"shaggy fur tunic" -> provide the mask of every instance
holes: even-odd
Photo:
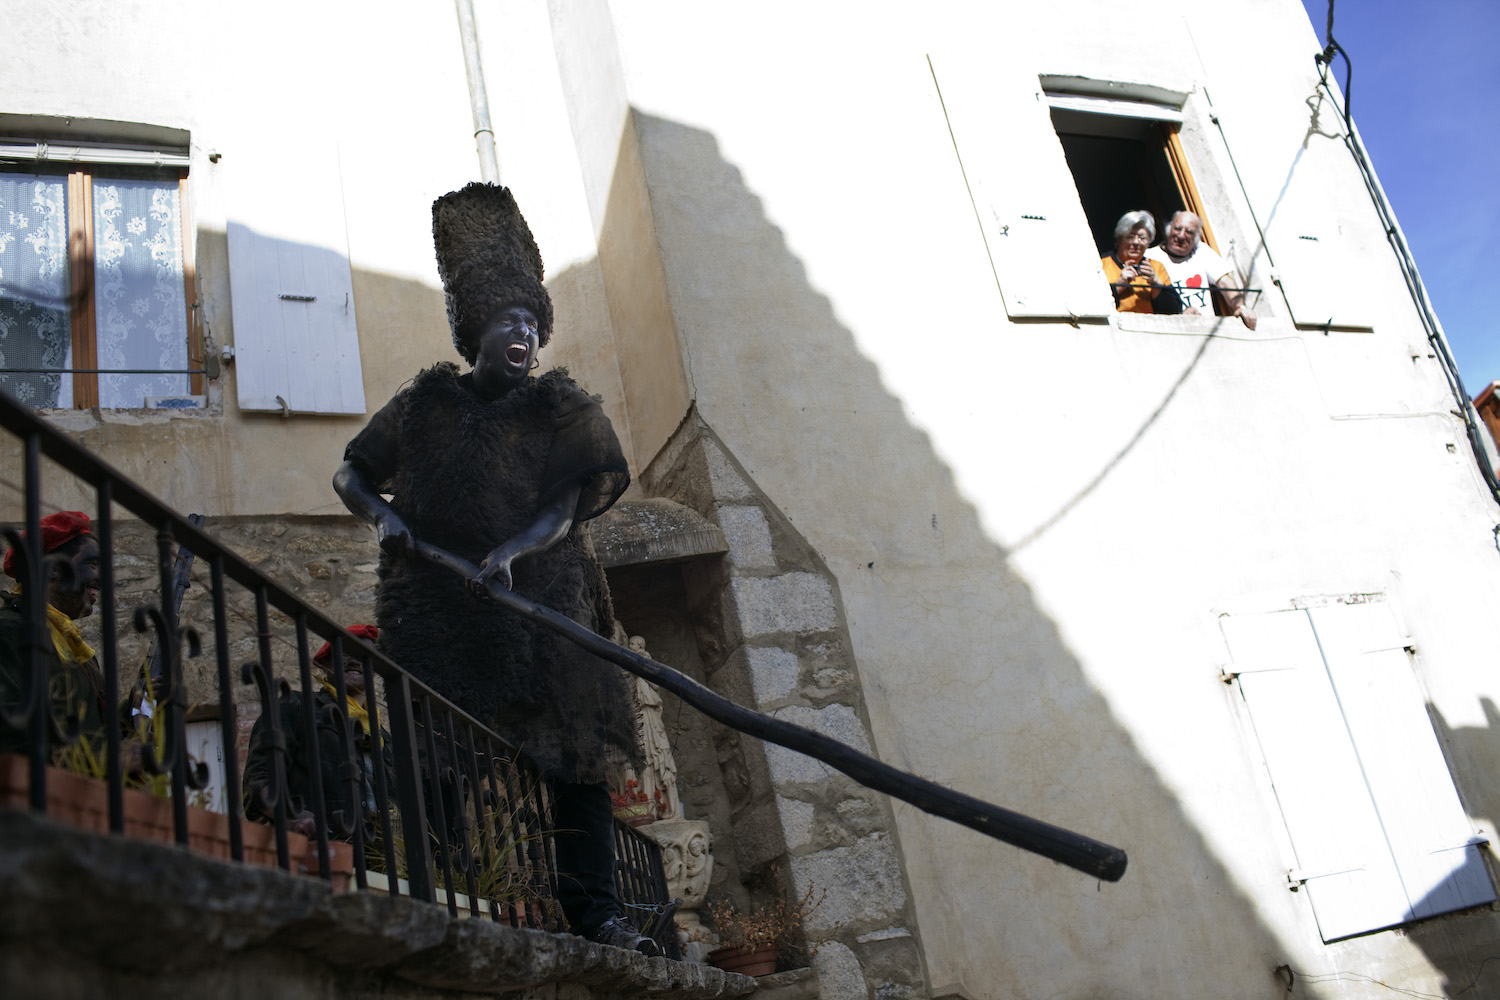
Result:
[[[452,363],[441,363],[422,372],[377,413],[345,452],[380,492],[393,494],[391,504],[417,537],[479,564],[490,551],[531,524],[542,506],[576,482],[583,484],[573,526],[562,542],[512,565],[515,592],[563,613],[596,632],[608,634],[613,618],[607,583],[583,522],[607,510],[629,483],[628,470],[610,422],[599,405],[559,368],[531,379],[496,401],[484,401]],[[381,553],[377,616],[382,650],[432,688],[515,744],[556,780],[597,783],[620,764],[638,760],[634,691],[622,671],[561,637],[469,593],[464,581],[451,571]]]

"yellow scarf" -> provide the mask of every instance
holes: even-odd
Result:
[[[85,642],[75,622],[64,613],[49,604],[47,610],[49,630],[56,652],[63,663],[84,663],[94,658],[96,654],[95,650]],[[11,587],[11,593],[18,595],[22,593],[22,585],[18,582]]]
[[[368,732],[368,710],[351,696],[346,695],[346,707],[348,716],[355,719],[360,723],[362,730]],[[320,682],[325,691],[336,698],[337,694],[336,687],[325,679]]]
[[[63,663],[83,663],[95,658],[95,650],[87,644],[75,622],[64,613],[49,604],[47,608],[48,624],[54,646]]]

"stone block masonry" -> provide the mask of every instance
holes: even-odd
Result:
[[[709,685],[726,697],[830,736],[867,753],[872,744],[835,580],[831,572],[705,424],[693,414],[639,480],[648,493],[687,505],[721,527],[730,550],[725,556],[684,564],[683,578],[699,652]],[[915,918],[902,865],[889,801],[810,757],[751,739],[714,723],[712,729],[729,801],[729,829],[715,829],[716,850],[730,849],[748,892],[727,891],[740,906],[772,896],[827,895],[806,924],[813,976],[798,991],[832,1000],[917,1000],[928,995],[914,934]]]
[[[204,529],[283,587],[343,624],[373,623],[378,553],[372,529],[349,515],[208,518]],[[159,573],[156,555],[156,529],[138,520],[118,520],[115,525],[116,630],[122,674],[135,675],[148,654],[152,636],[135,632],[132,619],[137,608],[159,606]],[[184,658],[183,669],[190,711],[210,709],[219,703],[217,667],[211,641],[214,634],[210,568],[206,561],[195,560],[180,611],[180,626],[196,629],[204,643],[202,656]],[[235,583],[226,584],[227,627],[232,675],[232,695],[241,727],[241,750],[260,707],[255,687],[240,682],[239,667],[258,658],[254,595]],[[296,684],[299,672],[295,622],[272,609],[269,616],[274,673]],[[99,649],[102,620],[96,615],[79,623],[86,639]],[[314,653],[324,640],[309,635],[309,653]]]

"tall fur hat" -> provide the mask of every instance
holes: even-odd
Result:
[[[486,322],[503,307],[521,304],[537,316],[540,346],[548,344],[553,322],[552,304],[543,283],[543,263],[538,248],[509,188],[476,181],[433,202],[433,233],[439,273],[445,290],[447,312],[456,349],[471,365],[477,356],[478,338]]]

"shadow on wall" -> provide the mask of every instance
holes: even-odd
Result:
[[[1469,929],[1477,919],[1486,920],[1494,916],[1489,906],[1447,914],[1411,925],[1407,934],[1444,977],[1444,995],[1454,997],[1480,997],[1500,994],[1500,943],[1476,937]],[[1429,704],[1428,709],[1440,742],[1448,756],[1461,795],[1470,800],[1481,797],[1465,787],[1473,775],[1492,783],[1500,778],[1479,765],[1492,752],[1496,740],[1500,738],[1500,710],[1490,698],[1480,698],[1486,725],[1450,727],[1438,708]],[[1491,846],[1479,852],[1470,852],[1466,865],[1484,864],[1475,856],[1479,853],[1492,860],[1495,856],[1495,831],[1490,829]],[[1493,884],[1496,874],[1491,863],[1486,874]]]
[[[1091,683],[1001,546],[991,541],[924,432],[914,426],[835,313],[709,132],[638,112],[635,116],[659,239],[700,412],[762,492],[799,532],[819,531],[838,542],[825,556],[858,651],[857,673],[881,758],[973,794],[1119,844],[1131,853],[1131,870],[1119,886],[1105,886],[897,805],[906,881],[915,886],[931,989],[974,997],[1057,995],[1274,997],[1284,993],[1274,971],[1288,955],[1186,815]],[[1204,356],[1200,349],[1141,429],[1095,481],[1123,460],[1156,420],[1172,420],[1171,402]],[[958,576],[990,596],[982,614],[952,604]],[[945,634],[966,634],[973,659],[933,661]],[[873,230],[850,234],[851,244],[890,238]],[[896,260],[887,287],[908,286]],[[819,691],[804,678],[803,696],[816,707]]]

